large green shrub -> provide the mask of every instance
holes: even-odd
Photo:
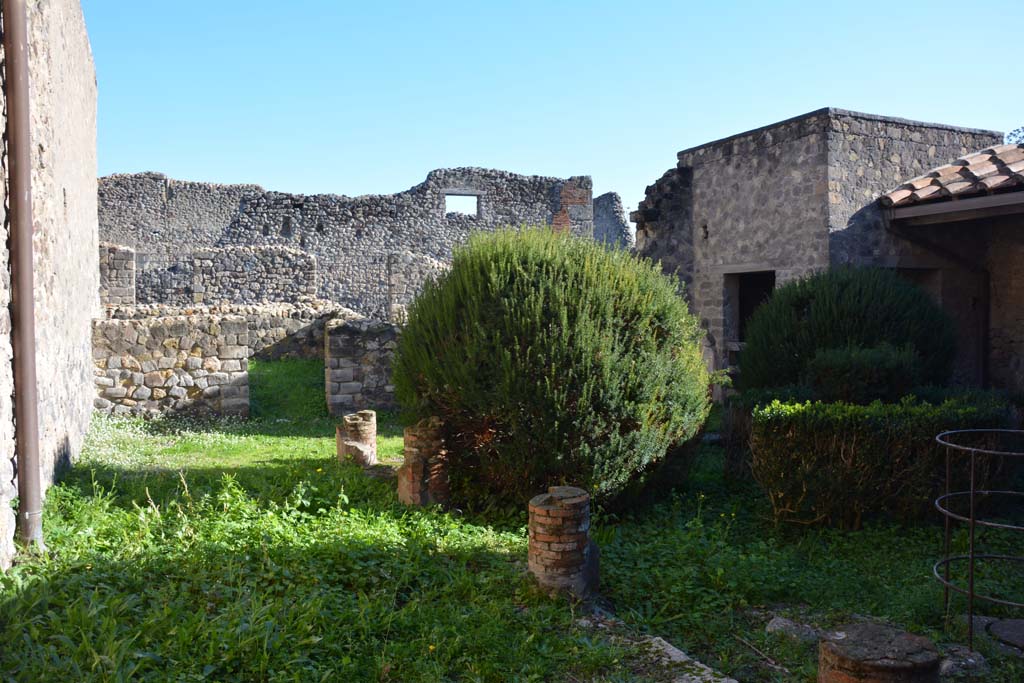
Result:
[[[500,501],[519,505],[549,485],[567,483],[584,486],[599,500],[611,500],[654,469],[669,448],[696,435],[707,416],[709,378],[700,353],[700,327],[678,292],[678,282],[663,275],[657,265],[588,241],[553,233],[545,228],[477,234],[455,253],[451,270],[435,283],[429,283],[413,304],[395,356],[394,377],[396,395],[410,419],[439,415],[448,430],[453,499],[461,504],[483,505]]]
[[[835,268],[782,286],[753,313],[746,329],[746,345],[740,356],[740,383],[743,388],[775,387],[802,382],[810,362],[820,350],[855,347],[872,348],[884,343],[914,351],[920,359],[920,372],[925,383],[943,385],[949,380],[956,351],[956,344],[952,321],[925,292],[892,271],[879,269]]]
[[[864,406],[839,403],[784,403],[777,401],[753,409],[750,441],[753,475],[769,497],[776,521],[858,528],[866,515],[885,512],[905,521],[926,514],[944,482],[944,450],[934,442],[936,434],[953,429],[1006,427],[1010,416],[1007,403],[980,395],[967,399],[950,399],[936,406],[909,396],[897,404],[874,403]],[[978,477],[984,481],[993,462],[984,460]],[[957,459],[958,474],[966,459]]]
[[[886,342],[872,348],[850,347],[820,350],[810,359],[804,372],[803,383],[817,400],[828,402],[841,402],[865,404],[878,400],[885,402],[893,402],[908,394],[921,380],[921,362],[916,352],[910,347],[897,348]]]

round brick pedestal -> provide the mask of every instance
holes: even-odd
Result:
[[[927,638],[903,632],[887,626],[869,623],[848,625],[837,630],[832,637],[822,641],[819,646],[819,664],[818,683],[939,683],[940,656],[936,648]]]
[[[599,552],[596,545],[589,540],[589,494],[581,488],[560,486],[549,488],[548,492],[534,497],[529,504],[529,569],[541,586],[553,591],[565,591],[583,599],[597,592]]]
[[[364,410],[357,413],[345,415],[341,424],[337,426],[336,435],[337,456],[340,462],[350,457],[356,463],[365,466],[377,465],[376,433],[376,412],[371,410]]]

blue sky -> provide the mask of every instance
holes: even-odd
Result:
[[[631,211],[646,187],[674,164],[676,151],[825,106],[1005,131],[1024,124],[1024,77],[1007,50],[1024,24],[1024,2],[992,0],[976,7],[962,2],[720,2],[446,1],[252,0],[83,0],[99,81],[99,174],[155,170],[181,179],[258,183],[269,189],[303,193],[365,194],[398,192],[419,183],[433,167],[478,166],[554,176],[592,175],[596,194],[617,190]]]

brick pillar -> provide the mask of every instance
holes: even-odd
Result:
[[[598,573],[599,551],[595,543],[589,540],[589,494],[581,488],[563,486],[549,487],[548,493],[535,496],[529,503],[529,545],[528,568],[542,587],[555,591],[566,591],[580,598],[587,597],[597,592],[599,581]]]
[[[444,444],[441,421],[437,418],[431,418],[404,429],[404,462],[398,471],[398,495],[401,502],[407,505],[424,506],[435,504],[448,504],[449,492],[447,466],[447,452]]]
[[[819,683],[939,683],[940,656],[936,648],[927,638],[903,632],[885,625],[866,623],[849,625],[841,628],[832,636],[822,641],[819,646]]]
[[[337,456],[340,462],[344,462],[350,456],[355,463],[365,466],[377,465],[376,433],[376,412],[371,410],[364,410],[357,413],[345,415],[341,424],[337,426],[336,435]]]

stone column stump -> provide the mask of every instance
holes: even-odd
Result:
[[[418,506],[427,506],[433,504],[445,505],[449,502],[448,462],[441,421],[435,417],[420,422],[404,429],[404,462],[397,472],[399,500],[405,505]]]
[[[528,564],[529,570],[543,588],[557,592],[567,592],[579,598],[586,598],[596,593],[599,585],[599,549],[589,538],[589,494],[583,489],[566,486],[549,487],[548,493],[535,496],[529,503],[529,547]]]
[[[821,641],[819,645],[819,662],[818,683],[939,683],[940,655],[931,641],[924,637],[904,632],[881,624],[864,623],[850,625],[840,628],[830,637]]]
[[[337,426],[336,433],[337,455],[339,462],[344,462],[349,457],[356,463],[365,467],[377,465],[376,428],[376,412],[371,410],[364,410],[357,413],[345,415],[341,424]]]

